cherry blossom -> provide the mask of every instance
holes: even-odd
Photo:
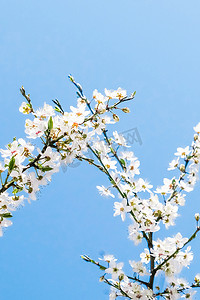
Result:
[[[70,112],[65,111],[58,100],[53,100],[54,106],[46,103],[40,108],[34,108],[29,95],[26,94],[24,87],[20,89],[22,94],[26,101],[22,102],[19,111],[26,116],[25,125],[26,139],[15,138],[1,150],[0,175],[1,182],[0,195],[0,236],[4,234],[4,229],[12,225],[13,212],[19,207],[37,199],[37,195],[41,187],[51,181],[53,174],[59,171],[61,166],[71,164],[75,159],[92,166],[105,175],[108,180],[108,187],[97,185],[97,189],[101,195],[117,199],[114,203],[114,216],[121,216],[122,221],[128,220],[128,237],[136,246],[140,244],[142,249],[139,255],[139,261],[129,258],[130,276],[123,271],[124,263],[118,263],[116,258],[111,254],[106,255],[98,262],[86,256],[81,256],[84,260],[97,266],[104,272],[100,279],[111,287],[110,294],[110,299],[121,297],[127,299],[144,299],[155,300],[161,297],[166,300],[179,299],[192,299],[195,293],[195,288],[200,287],[200,274],[195,274],[193,283],[188,283],[181,275],[182,270],[189,267],[192,262],[194,255],[189,244],[197,235],[200,230],[199,223],[199,212],[195,213],[194,220],[194,229],[190,237],[183,237],[179,231],[173,236],[167,236],[166,229],[175,225],[176,220],[179,216],[179,206],[184,206],[187,198],[187,194],[193,191],[198,178],[200,158],[200,122],[194,128],[194,136],[190,146],[178,147],[174,158],[168,166],[168,171],[173,171],[175,175],[163,179],[163,184],[153,189],[153,185],[147,180],[142,178],[140,172],[140,162],[133,152],[124,149],[128,148],[125,138],[115,130],[110,134],[109,128],[121,119],[118,114],[130,112],[129,108],[123,106],[125,102],[134,100],[135,92],[129,97],[126,91],[121,88],[114,90],[105,89],[104,94],[94,89],[92,102],[87,99],[80,84],[75,82],[74,78],[70,74],[69,79],[76,86],[78,96],[77,103],[70,106]],[[155,286],[156,277],[161,273],[165,276],[166,282],[165,286]],[[160,229],[166,237],[160,238]]]

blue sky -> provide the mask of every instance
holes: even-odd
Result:
[[[130,104],[131,114],[122,116],[118,130],[122,131],[137,127],[142,140],[142,145],[135,142],[132,149],[140,159],[142,176],[150,180],[155,186],[162,183],[162,178],[170,175],[166,170],[177,147],[189,145],[193,136],[193,126],[200,121],[200,84],[200,42],[199,37],[200,17],[200,1],[172,0],[128,0],[76,1],[60,0],[56,1],[2,0],[0,6],[0,89],[1,147],[5,146],[14,136],[23,137],[24,119],[17,110],[23,99],[18,90],[23,84],[37,107],[45,101],[50,103],[52,99],[59,99],[66,110],[76,101],[75,89],[66,78],[70,72],[84,87],[85,94],[90,97],[94,89],[115,88],[120,86],[130,92],[137,90],[136,100]],[[108,287],[97,281],[101,273],[94,267],[81,261],[80,254],[88,254],[97,259],[103,253],[112,253],[122,261],[128,262],[129,259],[137,259],[139,252],[127,238],[127,224],[122,223],[120,218],[113,218],[112,201],[98,196],[95,186],[106,183],[105,178],[94,169],[83,164],[76,168],[70,168],[55,175],[50,185],[42,190],[37,201],[16,212],[13,219],[14,223],[0,240],[1,274],[0,292],[2,300],[41,300],[66,299],[101,300],[108,299]],[[183,217],[177,220],[177,226],[164,233],[168,235],[179,231],[188,236],[194,229],[194,213],[200,210],[200,184],[188,198],[186,207],[181,210]],[[185,272],[188,278],[200,271],[199,238],[192,245],[196,255],[191,269]]]

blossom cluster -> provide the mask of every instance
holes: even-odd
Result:
[[[55,107],[45,103],[42,108],[34,109],[29,95],[26,95],[24,87],[21,88],[21,92],[26,101],[22,102],[19,111],[28,116],[25,122],[25,132],[28,140],[14,138],[6,147],[6,149],[0,149],[1,156],[0,169],[1,186],[0,191],[0,235],[4,234],[2,229],[9,226],[13,223],[10,219],[14,210],[18,207],[24,204],[26,200],[36,200],[39,189],[50,181],[53,174],[57,172],[62,164],[69,164],[76,158],[81,160],[86,159],[83,154],[88,150],[88,145],[91,140],[99,137],[108,124],[116,123],[118,116],[112,111],[118,109],[119,104],[127,100],[126,92],[120,88],[115,91],[105,90],[105,96],[102,95],[95,90],[93,94],[94,109],[88,109],[88,101],[82,93],[81,87],[79,84],[79,96],[77,100],[77,107],[70,106],[70,112],[65,112],[58,100],[54,100]],[[112,99],[117,100],[111,105],[108,104]],[[73,78],[70,77],[71,81],[76,85]]]
[[[129,259],[129,264],[134,275],[129,277],[123,270],[124,264],[118,262],[114,255],[105,255],[103,259],[105,266],[91,259],[87,256],[83,256],[84,260],[99,266],[104,273],[99,280],[111,285],[110,300],[120,297],[131,299],[159,299],[160,295],[164,299],[192,298],[195,292],[193,288],[200,286],[200,274],[194,275],[194,281],[191,285],[179,276],[184,266],[188,268],[193,258],[191,248],[188,244],[193,240],[200,229],[198,223],[200,218],[199,213],[195,214],[197,225],[192,235],[188,238],[182,237],[181,233],[162,239],[154,239],[154,233],[159,231],[162,227],[167,229],[175,224],[178,215],[179,206],[184,206],[187,193],[192,191],[198,178],[200,155],[200,123],[194,128],[195,134],[191,145],[184,148],[178,148],[175,154],[176,158],[169,164],[168,170],[178,170],[178,175],[163,179],[163,185],[156,188],[140,176],[140,161],[129,148],[124,137],[115,130],[109,138],[108,133],[108,126],[114,124],[119,121],[118,112],[130,113],[129,107],[119,107],[125,102],[131,100],[135,97],[135,91],[129,98],[126,91],[120,88],[114,91],[105,89],[104,95],[95,89],[91,102],[86,98],[80,85],[70,75],[70,79],[77,89],[77,106],[70,106],[70,111],[66,112],[58,100],[54,100],[55,107],[45,103],[42,108],[34,109],[30,97],[22,86],[21,92],[25,99],[18,110],[28,117],[25,122],[25,132],[28,140],[15,138],[4,149],[0,149],[1,156],[0,169],[1,186],[0,191],[0,235],[4,234],[3,229],[11,225],[12,212],[27,201],[36,200],[39,189],[51,181],[52,175],[57,172],[62,164],[70,164],[75,159],[86,162],[95,167],[106,175],[110,183],[108,187],[102,185],[97,187],[100,194],[114,199],[114,216],[120,216],[123,222],[128,218],[130,222],[128,227],[129,237],[135,244],[145,243],[144,248],[139,261]],[[160,273],[164,274],[167,282],[164,288],[154,287],[156,278]],[[93,159],[88,154],[88,150],[93,154]]]
[[[194,234],[189,238],[183,238],[181,234],[177,233],[175,237],[168,237],[163,240],[159,239],[153,241],[153,233],[159,231],[163,223],[167,229],[171,226],[175,224],[175,220],[178,216],[178,210],[179,206],[184,206],[186,194],[184,194],[192,191],[198,178],[200,151],[200,122],[194,129],[194,139],[190,147],[178,148],[175,154],[176,158],[170,164],[168,170],[173,170],[177,169],[179,173],[178,177],[164,178],[163,185],[153,190],[153,186],[148,182],[138,176],[140,173],[139,169],[140,163],[132,151],[123,151],[117,155],[117,153],[110,158],[109,166],[111,170],[109,174],[112,185],[108,187],[101,186],[97,186],[100,193],[105,196],[117,197],[121,198],[121,202],[114,202],[114,216],[120,215],[123,222],[128,214],[132,222],[129,226],[129,237],[136,245],[146,240],[147,246],[140,255],[141,260],[137,262],[129,261],[134,273],[139,276],[132,279],[132,284],[129,278],[121,271],[123,264],[117,264],[115,260],[109,263],[109,268],[105,270],[105,274],[112,274],[112,278],[108,280],[112,287],[110,299],[114,299],[118,296],[123,296],[132,299],[157,299],[161,294],[164,299],[192,298],[195,292],[190,290],[190,285],[181,278],[176,277],[184,267],[189,267],[193,258],[193,254],[190,246],[182,250],[196,235],[199,230],[199,225]],[[106,144],[101,144],[101,151],[99,155],[101,161],[108,160],[112,152],[111,148],[116,148],[116,143],[120,147],[119,138],[113,140]],[[163,292],[156,293],[152,293],[154,278],[163,271],[168,284]],[[141,281],[139,277],[149,274],[149,281]],[[126,148],[126,143],[122,136],[120,136],[121,145]],[[121,170],[117,168],[116,164],[117,160],[121,166]],[[199,218],[199,214],[195,214],[195,218],[198,224]],[[199,285],[194,282],[191,287],[196,287]],[[138,290],[134,290],[137,285]],[[117,190],[117,193],[112,192]]]
[[[147,181],[140,177],[140,162],[133,152],[128,149],[120,152],[120,147],[128,148],[125,138],[115,131],[112,138],[108,138],[104,133],[104,141],[100,140],[94,141],[91,145],[94,153],[103,170],[108,176],[111,185],[107,187],[103,186],[96,186],[101,195],[114,198],[118,197],[120,200],[114,202],[114,216],[120,216],[123,222],[128,215],[132,221],[129,227],[129,237],[137,245],[145,239],[147,246],[140,255],[141,260],[137,262],[130,261],[134,272],[138,277],[132,278],[126,276],[122,270],[123,264],[112,260],[109,263],[109,268],[105,269],[105,273],[104,282],[108,283],[112,286],[110,298],[114,299],[119,296],[132,299],[156,299],[161,296],[166,299],[192,298],[195,292],[189,289],[199,286],[194,282],[191,286],[184,284],[184,280],[177,277],[183,268],[189,266],[193,258],[193,254],[189,245],[186,249],[182,249],[196,236],[196,233],[200,230],[198,225],[199,217],[195,216],[197,223],[197,227],[195,233],[189,238],[183,238],[181,234],[177,233],[174,237],[168,237],[163,240],[153,240],[153,234],[161,229],[163,223],[166,229],[174,225],[178,215],[179,206],[184,206],[186,194],[193,190],[198,178],[200,151],[200,123],[193,128],[195,132],[193,141],[191,145],[184,148],[179,147],[175,154],[176,158],[169,164],[168,170],[178,170],[178,176],[163,179],[163,185],[153,189],[153,186]],[[152,292],[155,278],[163,271],[168,284],[163,291],[158,293]],[[149,280],[143,282],[138,278],[149,275]],[[175,293],[172,289],[176,291],[176,296],[170,295]],[[111,274],[111,278],[107,279],[109,274]]]

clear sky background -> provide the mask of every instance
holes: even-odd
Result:
[[[25,137],[23,131],[25,118],[17,111],[23,99],[18,90],[23,85],[30,94],[35,106],[39,106],[56,98],[60,100],[66,110],[76,102],[75,88],[67,81],[67,74],[71,73],[84,88],[85,94],[90,98],[95,87],[102,92],[105,87],[109,89],[120,87],[127,89],[129,93],[136,90],[137,96],[134,102],[130,104],[131,114],[121,116],[121,124],[116,126],[121,131],[127,130],[137,127],[142,140],[142,145],[136,142],[132,145],[132,149],[141,161],[141,173],[143,177],[149,179],[154,186],[162,184],[162,177],[173,175],[166,171],[177,147],[190,144],[193,137],[193,126],[200,121],[200,41],[199,37],[200,25],[200,0],[126,0],[76,1],[60,0],[54,1],[38,0],[0,0],[0,93],[1,147],[5,146],[14,136]],[[96,185],[106,184],[106,179],[93,168],[83,164],[75,168],[70,168],[55,175],[50,185],[44,188],[38,196],[38,200],[14,213],[13,224],[0,240],[0,257],[1,265],[0,300],[62,300],[66,299],[101,300],[108,299],[109,287],[97,281],[102,272],[80,259],[80,254],[87,254],[97,259],[103,253],[113,253],[119,260],[128,263],[129,259],[139,259],[139,248],[135,248],[132,242],[127,239],[127,224],[121,222],[120,218],[113,218],[113,202],[109,199],[101,198],[96,189]],[[194,213],[200,210],[200,185],[198,184],[194,193],[188,195],[186,206],[181,211],[183,217],[177,219],[177,226],[163,232],[161,236],[173,234],[180,230],[187,237],[195,229]],[[198,237],[192,244],[195,256],[191,269],[183,272],[190,280],[200,269],[200,240]]]

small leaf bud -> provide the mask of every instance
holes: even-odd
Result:
[[[123,108],[122,107],[122,111],[125,113],[130,113],[130,109],[127,107]]]
[[[113,114],[113,118],[115,122],[118,122],[119,121],[119,117],[115,114]]]
[[[195,220],[198,222],[200,218],[200,217],[199,213],[195,213]]]
[[[104,276],[102,276],[99,278],[99,282],[103,282],[104,280]]]
[[[180,165],[180,170],[181,172],[185,172],[185,165],[183,164]]]

